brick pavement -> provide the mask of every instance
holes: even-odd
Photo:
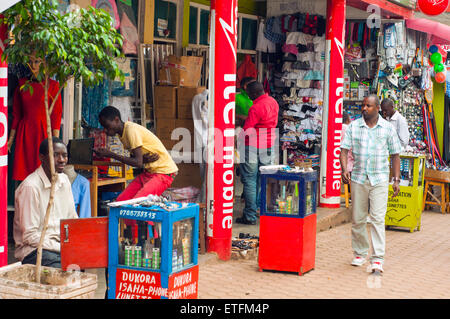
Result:
[[[405,230],[386,230],[387,242],[383,276],[374,276],[367,272],[368,263],[362,267],[354,267],[349,264],[352,257],[350,236],[351,224],[346,224],[321,232],[317,234],[316,262],[315,269],[301,276],[291,273],[275,272],[269,271],[259,272],[257,260],[221,261],[215,258],[200,264],[199,281],[199,298],[223,298],[227,299],[266,298],[276,299],[295,298],[343,298],[358,299],[363,298],[386,299],[421,298],[446,299],[450,297],[450,244],[450,215],[445,215],[435,212],[424,212],[422,216],[422,229],[413,233]]]
[[[220,261],[213,254],[202,255],[199,259],[199,299],[298,299],[302,298],[315,299],[359,299],[363,298],[384,299],[422,298],[443,299],[450,299],[450,248],[450,215],[436,212],[423,212],[422,217],[422,229],[413,233],[402,230],[386,230],[387,239],[385,271],[381,277],[370,275],[366,270],[367,265],[357,268],[349,265],[352,258],[350,236],[351,224],[345,224],[317,233],[316,256],[315,269],[301,276],[291,273],[265,271],[259,273],[257,260],[242,260]],[[98,288],[94,298],[103,299],[105,290],[104,269],[91,269],[86,271],[98,274]],[[10,247],[10,263],[15,261],[12,255],[13,247]],[[235,231],[252,232],[250,228],[243,228]]]

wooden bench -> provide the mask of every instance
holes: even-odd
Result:
[[[425,179],[423,203],[423,210],[425,209],[425,205],[433,205],[440,206],[442,215],[446,213],[446,212],[450,213],[450,172],[439,171],[430,169],[425,169]],[[431,188],[433,186],[440,187],[441,193],[440,199],[432,193]],[[427,200],[428,196],[432,199]]]

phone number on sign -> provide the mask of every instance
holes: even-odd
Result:
[[[127,217],[144,218],[153,219],[156,217],[156,213],[155,212],[151,212],[134,210],[120,210],[119,215],[121,217]]]

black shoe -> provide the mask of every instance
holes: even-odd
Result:
[[[252,225],[256,225],[256,221],[249,221],[244,217],[239,217],[238,219],[237,217],[235,223],[242,224]]]

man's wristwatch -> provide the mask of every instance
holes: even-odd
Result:
[[[400,178],[398,177],[393,177],[392,180],[394,182],[400,182]]]

